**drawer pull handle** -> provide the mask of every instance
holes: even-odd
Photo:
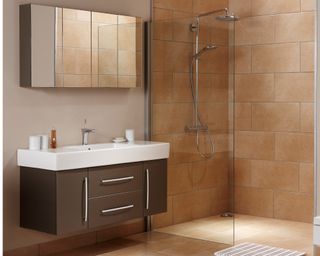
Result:
[[[103,210],[101,210],[101,213],[104,214],[113,212],[120,211],[133,208],[135,206],[132,204],[130,205],[120,207],[114,208]]]
[[[149,210],[150,190],[150,180],[149,173],[149,169],[146,169],[146,210]]]
[[[86,176],[84,179],[84,184],[83,182],[84,186],[84,215],[83,219],[85,223],[86,222],[88,221],[88,179]]]
[[[100,182],[104,185],[106,185],[114,183],[123,182],[127,182],[134,179],[134,176],[130,176],[126,177],[120,178],[111,179],[103,180]]]

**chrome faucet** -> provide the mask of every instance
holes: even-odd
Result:
[[[88,141],[89,133],[91,133],[95,132],[95,129],[82,128],[81,130],[82,132],[82,145],[88,145]]]

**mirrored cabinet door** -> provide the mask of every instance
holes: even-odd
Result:
[[[56,47],[57,58],[56,62],[57,64],[57,68],[56,72],[57,80],[56,86],[67,87],[92,87],[91,74],[91,12],[87,11],[63,8],[57,8],[57,17],[56,21],[57,25],[56,34],[57,34],[56,38],[62,42],[60,47],[58,41]],[[62,20],[62,25],[59,24],[59,20]],[[58,36],[62,34],[62,39]]]
[[[118,56],[117,51],[118,29],[117,31],[118,16],[116,15],[102,13],[92,12],[92,75],[93,87],[118,87]]]
[[[107,87],[130,88],[141,87],[143,82],[143,24],[141,18],[73,9],[28,4],[20,6],[20,85],[26,87]]]

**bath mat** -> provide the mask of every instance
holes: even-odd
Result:
[[[237,245],[230,248],[219,251],[214,254],[216,256],[300,256],[307,255],[303,252],[301,252],[289,250],[281,248],[273,247],[260,244],[250,243],[243,243],[238,245]]]

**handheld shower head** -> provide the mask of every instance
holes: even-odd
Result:
[[[199,59],[202,54],[209,50],[213,50],[217,48],[217,46],[211,43],[209,44],[208,44],[204,47],[197,53],[192,57],[195,59]]]

